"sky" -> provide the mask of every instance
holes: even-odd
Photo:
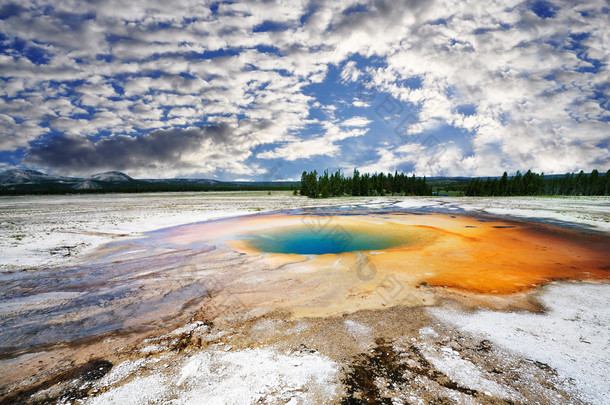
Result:
[[[607,1],[355,0],[218,1],[194,0],[129,1],[125,0],[21,0],[14,3],[0,2],[0,169],[27,168],[60,175],[83,176],[116,169],[137,178],[212,178],[222,180],[297,180],[303,170],[342,170],[349,175],[355,167],[362,172],[399,171],[420,176],[492,176],[530,169],[547,174],[610,169],[610,141],[609,6]]]

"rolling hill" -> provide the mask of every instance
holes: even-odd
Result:
[[[224,191],[247,190],[289,189],[298,186],[299,182],[225,182],[209,179],[135,179],[120,171],[112,171],[96,174],[86,178],[57,176],[47,174],[32,170],[12,169],[0,173],[0,195],[44,194],[85,193],[136,192],[176,191]]]

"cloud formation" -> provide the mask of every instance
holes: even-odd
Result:
[[[242,152],[240,148],[235,148],[235,134],[228,125],[210,127],[163,130],[156,130],[141,136],[118,135],[111,137],[103,137],[96,141],[77,135],[68,135],[52,138],[46,142],[35,145],[29,150],[26,162],[36,165],[48,165],[67,173],[78,173],[85,170],[94,173],[112,169],[129,170],[136,168],[144,173],[149,170],[161,172],[165,170],[198,170],[211,173],[217,170],[225,170],[235,173],[250,172],[235,162],[228,162],[223,159],[224,153],[234,153],[236,157]]]
[[[227,3],[208,1],[143,2],[54,0],[43,3],[28,0],[0,7],[0,76],[0,149],[12,157],[3,166],[26,166],[64,174],[87,174],[99,170],[123,170],[136,177],[204,176],[225,178],[260,178],[280,161],[290,178],[312,163],[349,169],[358,166],[373,170],[405,170],[428,175],[496,175],[505,170],[532,169],[555,173],[576,170],[606,169],[610,166],[609,149],[610,110],[608,8],[604,0],[543,2],[514,0],[456,3],[448,0],[292,1],[254,1]],[[401,108],[391,117],[380,113],[380,107],[388,96]],[[402,134],[396,129],[409,118]]]

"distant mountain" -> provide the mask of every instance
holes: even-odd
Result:
[[[84,180],[75,184],[72,188],[75,190],[101,190],[104,188],[96,182],[91,180]]]
[[[96,174],[89,177],[90,180],[105,181],[110,182],[114,182],[133,181],[134,179],[127,175],[121,172],[117,171],[111,171],[107,172]]]
[[[28,184],[61,180],[65,178],[54,177],[37,171],[31,170],[12,169],[0,173],[0,185],[15,184]]]
[[[208,179],[184,179],[177,178],[173,179],[142,179],[140,180],[152,183],[171,183],[176,184],[181,183],[185,184],[187,183],[191,184],[208,185],[212,186],[216,185],[227,184],[226,182],[221,182],[216,180]]]
[[[48,175],[34,170],[27,170],[13,169],[0,173],[0,195],[41,194],[90,193],[125,192],[189,191],[221,191],[287,189],[298,186],[299,182],[224,182],[208,179],[134,179],[126,174],[118,171],[112,171],[96,174],[86,178],[77,178]]]
[[[0,186],[18,185],[31,184],[29,185],[56,183],[67,184],[71,184],[76,188],[77,185],[82,185],[83,189],[90,188],[97,182],[130,182],[135,180],[129,176],[121,172],[113,171],[96,174],[87,178],[79,178],[59,176],[50,175],[32,170],[12,169],[0,173]],[[96,186],[95,188],[100,188]]]

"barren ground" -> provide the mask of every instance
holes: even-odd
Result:
[[[606,381],[610,371],[610,284],[561,282],[505,298],[522,310],[507,310],[511,305],[484,305],[499,298],[477,297],[422,285],[422,294],[435,297],[428,305],[399,304],[314,317],[296,317],[279,309],[215,313],[206,300],[214,303],[212,295],[188,303],[167,298],[143,309],[128,305],[134,314],[174,311],[175,317],[140,330],[127,329],[61,342],[3,352],[0,362],[0,402],[125,403],[270,403],[274,404],[323,403],[486,403],[604,403],[610,394]],[[20,339],[15,319],[22,323],[35,322],[47,309],[72,308],[83,293],[68,282],[50,292],[35,295],[36,285],[16,291],[11,287],[20,280],[53,279],[53,273],[69,279],[73,273],[62,271],[100,260],[100,247],[110,242],[126,242],[159,228],[268,211],[335,205],[441,210],[448,212],[484,212],[501,216],[531,219],[610,235],[610,198],[426,198],[390,197],[313,200],[282,193],[206,193],[13,197],[0,199],[0,269],[7,281],[0,297],[0,323],[5,341]],[[171,261],[162,265],[152,260],[149,267],[162,267],[153,283],[140,284],[152,297],[167,287],[169,293],[206,274],[176,272]],[[99,311],[99,317],[129,318],[126,313],[93,307],[85,311]],[[121,307],[121,301],[106,300],[103,305]],[[130,275],[117,273],[109,282]]]

